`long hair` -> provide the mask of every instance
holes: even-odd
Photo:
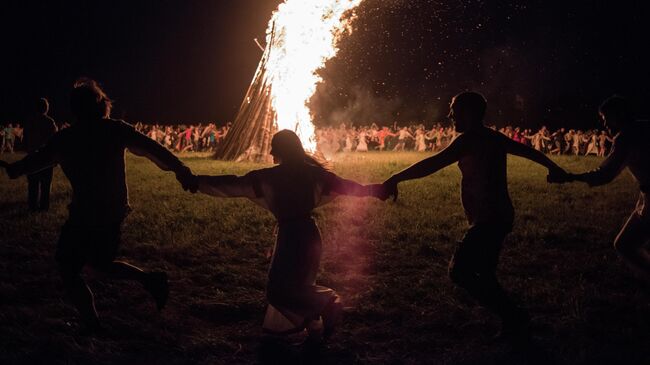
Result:
[[[281,159],[283,163],[287,163],[291,164],[302,163],[327,170],[327,164],[316,156],[305,151],[299,138],[294,131],[286,129],[278,132],[273,136],[271,143],[271,154]]]
[[[80,78],[74,83],[70,98],[71,108],[75,116],[80,120],[89,120],[109,118],[112,108],[112,101],[107,95],[96,81],[88,78]]]

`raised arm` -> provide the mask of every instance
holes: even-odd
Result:
[[[603,185],[610,182],[625,168],[629,151],[629,142],[627,136],[620,136],[616,138],[612,147],[612,151],[609,156],[605,159],[597,169],[585,173],[573,175],[574,180],[581,181],[593,186]]]

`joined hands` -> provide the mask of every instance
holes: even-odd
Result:
[[[381,184],[377,184],[373,185],[374,196],[384,201],[392,196],[394,201],[396,201],[398,196],[397,181],[391,178],[389,178]]]
[[[547,183],[558,183],[560,184],[575,181],[575,175],[567,172],[561,168],[558,167],[557,169],[549,169],[549,172],[547,176]]]
[[[183,190],[188,191],[195,194],[198,190],[199,181],[198,180],[198,176],[194,175],[189,168],[186,168],[181,171],[176,173],[176,177],[178,181],[182,186]]]

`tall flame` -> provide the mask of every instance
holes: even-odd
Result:
[[[271,86],[271,94],[272,106],[276,113],[276,122],[279,130],[288,129],[295,131],[300,138],[305,149],[315,152],[316,146],[314,127],[307,104],[314,93],[317,85],[322,80],[315,72],[323,67],[326,61],[335,56],[338,50],[337,41],[343,31],[349,28],[350,19],[342,20],[344,13],[358,6],[364,0],[285,0],[273,14],[267,30],[267,45],[271,47],[266,72],[268,81]]]

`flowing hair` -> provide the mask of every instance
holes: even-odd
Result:
[[[284,162],[289,163],[301,163],[320,168],[324,170],[329,170],[329,164],[321,157],[315,154],[306,152],[304,149],[300,140],[296,133],[290,130],[286,129],[278,132],[273,136],[271,143],[271,154],[279,158]]]
[[[75,81],[70,97],[71,108],[73,112],[78,118],[83,120],[92,119],[106,119],[110,117],[113,102],[96,81],[88,78],[81,78]]]

